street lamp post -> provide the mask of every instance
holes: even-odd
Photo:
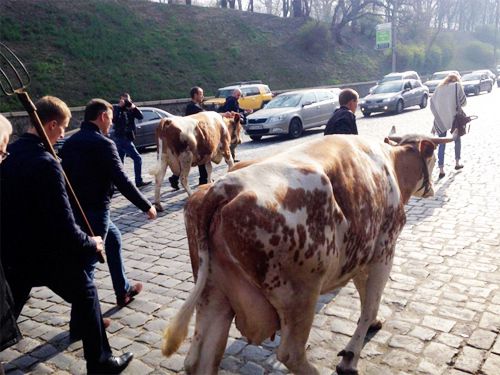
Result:
[[[393,12],[392,17],[392,68],[392,72],[396,72],[396,40],[397,22],[398,0],[394,0]]]

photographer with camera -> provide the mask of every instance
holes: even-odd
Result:
[[[143,120],[143,113],[136,107],[128,93],[123,93],[120,97],[119,104],[113,106],[113,122],[114,132],[113,139],[115,142],[118,150],[119,156],[123,163],[125,156],[129,156],[134,162],[135,183],[137,187],[142,187],[151,184],[151,181],[144,181],[142,178],[142,159],[133,142],[136,135],[135,119]]]

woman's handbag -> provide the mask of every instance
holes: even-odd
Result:
[[[458,96],[458,82],[456,85],[456,109],[457,111],[452,124],[451,133],[458,129],[458,136],[461,137],[467,133],[467,124],[471,121],[477,118],[477,116],[467,116],[462,109],[459,103]]]

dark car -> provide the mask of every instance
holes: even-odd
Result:
[[[164,110],[152,107],[138,107],[143,114],[144,118],[141,120],[136,120],[136,138],[134,143],[138,150],[142,150],[146,147],[156,145],[155,134],[155,130],[161,119],[168,117],[175,117],[174,115]],[[61,149],[66,139],[79,130],[78,128],[67,132],[64,138],[57,141],[54,147],[57,153]],[[111,127],[110,135],[113,135],[113,127]]]
[[[462,78],[462,82],[464,89],[466,95],[470,94],[479,95],[483,91],[491,92],[493,87],[493,80],[489,77],[487,73],[481,73],[471,72],[473,73],[465,74]]]
[[[417,105],[424,109],[427,106],[429,91],[427,87],[422,84],[420,80],[409,79],[405,80],[387,82],[376,86],[372,93],[368,95],[359,101],[359,105],[363,115],[367,117],[376,112],[390,112],[401,113],[406,108]]]

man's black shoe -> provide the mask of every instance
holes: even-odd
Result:
[[[205,179],[199,179],[199,184],[200,186],[208,183],[209,182]]]
[[[128,352],[120,356],[112,356],[103,362],[92,364],[87,362],[87,370],[88,374],[118,374],[122,372],[126,368],[133,358],[133,353]]]
[[[178,177],[177,178],[173,176],[172,176],[167,179],[169,180],[171,187],[175,190],[179,190],[179,181]]]
[[[137,189],[138,188],[146,186],[151,184],[153,182],[151,181],[143,181],[141,182],[136,184]]]

